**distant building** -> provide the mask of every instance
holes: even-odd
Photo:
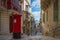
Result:
[[[23,32],[24,34],[29,34],[30,32],[29,28],[30,30],[30,16],[31,18],[29,10],[30,6],[30,0],[23,0],[23,7],[22,5],[23,9],[22,7],[23,12],[22,10],[23,14],[23,23],[22,27],[23,25],[22,29],[23,27]],[[29,33],[27,33],[27,32],[28,32]]]

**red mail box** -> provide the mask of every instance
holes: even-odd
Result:
[[[21,32],[21,16],[23,15],[16,14],[11,15],[14,17],[12,17],[13,19],[13,32],[18,33],[16,32]]]

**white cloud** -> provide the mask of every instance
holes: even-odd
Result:
[[[39,20],[40,18],[40,12],[35,11],[37,12],[32,12],[33,17],[34,15],[35,20]]]
[[[33,7],[31,8],[36,7],[40,7],[40,0],[35,0],[33,1],[31,6]]]
[[[33,12],[31,13],[35,16],[40,16],[40,12],[35,11],[37,12]]]
[[[35,0],[33,1],[31,6],[33,7],[31,8],[40,8],[40,0]],[[40,16],[40,11],[36,11],[31,13],[34,15],[35,16]]]
[[[40,8],[40,0],[34,0],[31,5],[31,8]],[[35,20],[39,20],[40,18],[40,11],[34,11],[36,12],[32,12],[33,17],[34,15]]]

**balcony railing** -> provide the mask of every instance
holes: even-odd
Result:
[[[16,11],[21,12],[21,5],[19,5],[19,0],[0,0],[0,7],[3,7],[9,10],[11,9]]]

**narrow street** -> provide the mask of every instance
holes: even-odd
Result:
[[[60,0],[0,0],[0,40],[60,40]]]
[[[34,35],[28,35],[30,36],[23,34],[22,36],[21,34],[21,39],[13,39],[12,34],[10,35],[0,35],[0,40],[60,40],[59,38],[55,38],[47,36],[42,35],[40,32],[36,32],[38,33]],[[33,32],[33,34],[34,34],[34,33]]]

